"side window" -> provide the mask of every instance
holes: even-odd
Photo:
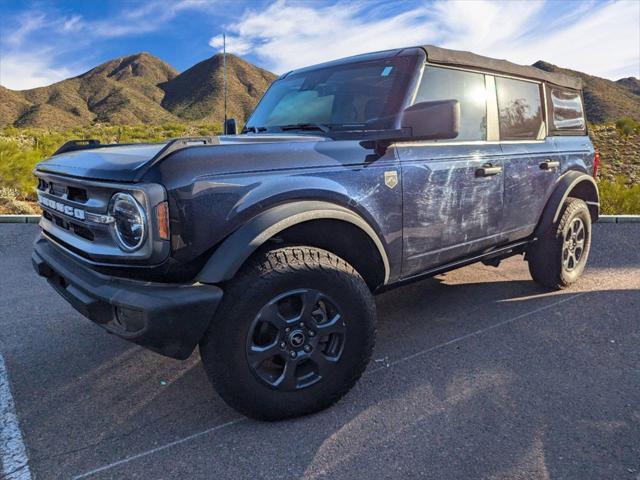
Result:
[[[500,77],[496,77],[496,84],[498,105],[500,137],[503,140],[533,140],[539,138],[544,130],[540,86],[535,83]]]
[[[582,100],[579,92],[551,87],[550,92],[552,111],[552,119],[553,129],[558,130],[584,130],[585,126]]]
[[[461,115],[459,133],[455,140],[462,141],[474,141],[486,139],[487,116],[486,111],[486,92],[484,75],[476,73],[430,66],[426,66],[416,97],[415,103],[431,101],[455,99],[459,101]]]

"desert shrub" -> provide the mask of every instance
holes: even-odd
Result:
[[[616,128],[621,135],[625,137],[635,133],[640,133],[640,123],[628,117],[624,117],[615,122]]]
[[[601,210],[601,214],[640,214],[640,184],[627,185],[623,177],[617,177],[614,181],[602,180],[598,182],[600,194]]]
[[[0,187],[0,214],[33,214],[37,213],[34,205],[20,199],[20,193],[16,189],[5,187]]]
[[[35,199],[35,182],[32,171],[38,161],[42,158],[40,153],[34,149],[21,149],[19,145],[14,142],[0,140],[0,187],[9,188],[16,192],[15,196],[24,198]]]

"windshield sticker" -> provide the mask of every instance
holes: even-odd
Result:
[[[388,76],[391,72],[393,68],[392,66],[387,66],[382,70],[381,75],[382,77]]]

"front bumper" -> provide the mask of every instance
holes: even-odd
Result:
[[[187,359],[204,334],[224,293],[216,286],[201,284],[167,284],[136,281],[104,275],[90,269],[41,235],[36,240],[31,260],[36,272],[47,279],[50,285],[78,311],[110,332],[163,355],[179,359]]]

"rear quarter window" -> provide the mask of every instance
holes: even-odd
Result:
[[[551,107],[551,119],[552,129],[560,131],[577,130],[585,130],[584,110],[581,96],[579,92],[554,87],[550,87],[549,92]]]
[[[540,84],[501,77],[496,77],[496,88],[498,104],[500,136],[501,140],[535,140],[544,136],[544,127]]]

